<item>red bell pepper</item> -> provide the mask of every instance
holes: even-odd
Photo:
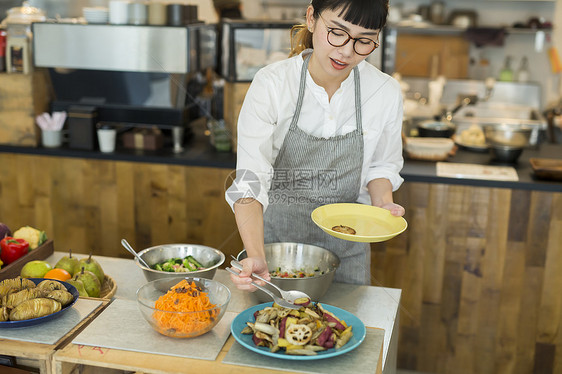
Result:
[[[7,236],[0,241],[0,249],[1,247],[0,258],[6,266],[7,265],[15,261],[21,257],[28,253],[29,247],[29,243],[23,239],[19,239]]]

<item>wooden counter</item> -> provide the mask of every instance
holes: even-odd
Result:
[[[53,374],[64,374],[71,373],[79,365],[90,367],[92,372],[100,373],[104,369],[117,369],[125,371],[148,373],[216,373],[243,374],[294,374],[299,373],[294,371],[276,370],[245,366],[236,366],[222,362],[234,343],[235,339],[231,335],[215,361],[201,360],[169,356],[153,355],[143,353],[71,344],[56,352],[52,358]],[[382,374],[382,350],[378,353],[379,358],[377,367],[373,367],[373,374]]]

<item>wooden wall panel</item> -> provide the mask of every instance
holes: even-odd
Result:
[[[119,243],[124,237],[138,250],[158,244],[182,242],[207,245],[222,250],[228,255],[238,253],[243,247],[237,231],[234,216],[224,198],[225,180],[232,170],[169,165],[8,154],[0,154],[0,222],[5,222],[14,230],[24,225],[31,225],[45,230],[50,238],[54,239],[56,251],[65,251],[71,249],[76,253],[92,253],[100,255],[132,258]]]
[[[400,368],[432,373],[562,373],[562,254],[562,193],[556,193],[437,184],[405,183],[395,194],[395,200],[405,206],[408,230],[393,240],[373,245],[373,272],[379,285],[403,289],[402,298],[398,364]]]
[[[468,74],[469,55],[470,43],[461,35],[421,35],[401,34],[399,33],[397,38],[396,63],[395,71],[400,72],[403,76],[424,77],[431,77],[432,73],[438,75],[442,75],[447,78],[467,78]]]

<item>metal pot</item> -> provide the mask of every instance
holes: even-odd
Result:
[[[450,138],[454,134],[456,130],[456,126],[452,122],[445,120],[427,120],[422,122],[418,126],[418,132],[421,137],[439,137]]]

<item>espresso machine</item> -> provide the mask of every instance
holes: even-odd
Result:
[[[97,24],[42,22],[32,24],[34,67],[47,68],[56,99],[52,102],[52,111],[64,111],[68,113],[69,146],[73,148],[96,149],[95,129],[101,126],[113,126],[122,132],[143,129],[154,129],[164,135],[181,134],[186,138],[190,133],[190,121],[205,115],[198,104],[197,97],[201,90],[201,78],[206,70],[216,68],[216,25],[197,23],[177,27],[170,26]]]

